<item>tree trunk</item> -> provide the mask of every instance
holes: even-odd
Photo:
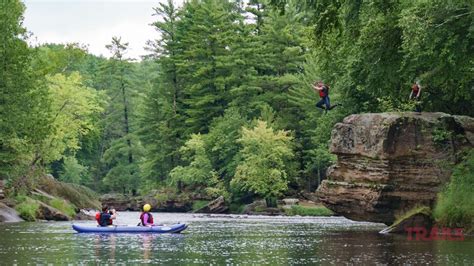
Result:
[[[121,86],[123,99],[124,111],[124,119],[125,135],[127,139],[127,144],[129,149],[128,152],[128,160],[131,165],[133,162],[132,149],[131,140],[129,134],[129,126],[128,111],[128,107],[126,97],[125,89],[125,85],[122,78],[123,78],[123,74],[122,72],[121,82]]]

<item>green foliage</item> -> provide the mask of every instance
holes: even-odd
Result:
[[[232,75],[233,65],[239,62],[232,60],[230,46],[239,32],[235,17],[240,15],[235,11],[237,5],[231,1],[209,0],[186,2],[183,6],[183,14],[178,22],[177,29],[177,37],[180,41],[180,47],[179,64],[175,64],[183,84],[186,108],[184,111],[186,116],[186,133],[207,133],[209,126],[213,119],[222,115],[230,100],[229,88],[236,77]]]
[[[445,128],[435,128],[434,130],[433,128],[432,134],[433,142],[438,145],[440,146],[445,144],[446,142],[452,138],[453,132],[452,132]]]
[[[364,1],[318,1],[306,0],[296,5],[300,12],[313,12],[318,15],[312,17],[314,32],[314,43],[312,53],[316,59],[318,75],[331,84],[340,88],[345,98],[346,106],[351,106],[355,112],[372,112],[385,111],[386,100],[380,106],[378,100],[388,97],[395,106],[389,109],[407,109],[398,107],[408,98],[410,85],[416,80],[421,81],[424,111],[437,111],[473,115],[472,109],[468,107],[473,96],[471,89],[474,81],[471,74],[473,65],[473,46],[472,21],[474,16],[472,6],[464,1],[392,1],[376,3]],[[291,9],[291,1],[277,0],[270,3],[283,11]]]
[[[84,72],[83,65],[88,56],[87,48],[77,43],[70,43],[65,45],[59,44],[45,44],[37,48],[37,56],[34,58],[33,65],[36,69],[40,69],[43,73],[51,75],[60,74],[68,75],[74,72]]]
[[[406,80],[418,77],[426,84],[425,97],[428,110],[442,111],[453,113],[463,113],[472,116],[474,115],[471,105],[473,97],[472,88],[474,82],[473,77],[468,73],[473,71],[474,55],[474,48],[471,44],[474,40],[474,35],[472,29],[472,22],[474,18],[473,5],[463,1],[411,1],[406,3],[400,15],[399,26],[402,31],[402,41],[403,60],[401,66],[401,76]]]
[[[65,157],[64,159],[62,171],[60,173],[59,180],[63,181],[63,182],[79,184],[86,184],[90,182],[90,177],[88,173],[88,167],[84,166],[79,163],[75,157]]]
[[[16,210],[21,218],[27,221],[35,221],[36,219],[36,212],[38,211],[39,205],[36,201],[28,197],[24,196],[17,196],[15,199],[17,203],[15,207]]]
[[[211,201],[205,200],[197,200],[193,202],[192,209],[194,211],[198,210],[206,206],[207,206],[207,204]]]
[[[22,25],[24,6],[19,0],[0,1],[0,34],[1,38],[0,57],[0,171],[0,179],[15,178],[23,175],[32,170],[30,166],[38,164],[38,159],[35,155],[35,146],[42,141],[49,132],[50,128],[48,122],[50,118],[49,109],[49,103],[46,99],[47,91],[43,78],[31,66],[32,58],[35,54],[28,48],[26,30]]]
[[[210,181],[214,175],[211,163],[206,153],[203,139],[201,134],[193,134],[191,137],[180,150],[180,151],[183,156],[183,160],[189,164],[186,166],[178,166],[173,169],[170,174],[170,180],[171,184],[176,185],[181,184],[189,186],[206,186]]]
[[[472,197],[474,190],[474,149],[471,149],[466,156],[463,162],[455,167],[449,183],[443,191],[438,194],[438,198],[434,212],[435,218],[440,224],[451,227],[463,227],[466,231],[470,231],[474,230],[474,197]]]
[[[243,161],[237,167],[235,176],[231,184],[245,190],[253,192],[265,198],[272,198],[277,197],[287,190],[287,182],[286,163],[293,155],[291,148],[291,138],[286,131],[278,131],[276,132],[263,121],[257,121],[257,125],[252,129],[243,128],[242,136],[239,140],[244,148],[240,151]]]
[[[379,109],[384,112],[410,112],[415,110],[417,104],[422,104],[418,101],[416,101],[408,100],[404,102],[402,101],[397,101],[387,96],[383,97],[377,98]]]
[[[243,213],[243,212],[245,208],[245,204],[238,203],[232,202],[234,203],[231,203],[229,207],[230,213],[240,214]]]
[[[102,106],[104,102],[100,99],[101,94],[90,88],[83,86],[80,74],[76,72],[67,77],[61,74],[47,77],[49,88],[49,100],[51,103],[51,109],[53,118],[49,125],[52,129],[50,134],[44,139],[37,152],[43,162],[46,163],[61,159],[66,151],[72,153],[80,148],[80,138],[94,130],[94,124],[99,113],[103,111]]]
[[[159,193],[157,194],[153,197],[157,200],[158,204],[163,204],[167,202],[170,198],[169,193]],[[173,192],[173,194],[176,194],[176,192]]]
[[[161,38],[155,42],[148,42],[153,53],[150,57],[158,59],[151,64],[154,68],[147,71],[149,77],[150,73],[157,72],[157,76],[150,79],[150,85],[145,92],[146,97],[143,101],[143,111],[140,116],[140,137],[147,149],[144,160],[141,166],[143,177],[156,183],[160,183],[169,178],[170,171],[180,163],[178,151],[186,139],[184,123],[185,115],[183,81],[181,75],[178,71],[178,66],[181,62],[179,58],[181,49],[177,26],[179,17],[177,7],[169,0],[166,4],[160,3],[158,7],[154,8],[155,14],[159,19],[152,24],[160,34]]]
[[[239,155],[240,145],[237,140],[241,137],[241,131],[242,127],[247,125],[248,123],[235,107],[231,107],[226,110],[224,115],[214,120],[210,128],[209,132],[204,139],[206,150],[212,163],[213,169],[219,169],[218,173],[228,185],[235,173],[235,169],[240,160]]]
[[[156,200],[159,205],[166,205],[167,201],[184,202],[191,202],[191,193],[187,192],[179,193],[179,191],[174,187],[167,186],[165,187],[160,187],[159,189],[152,192],[153,196]]]
[[[412,208],[406,212],[398,215],[396,215],[396,219],[392,226],[391,227],[395,226],[408,218],[416,214],[423,214],[429,216],[433,215],[430,207],[421,205],[422,206],[416,206]]]
[[[323,206],[315,207],[307,207],[298,205],[294,205],[289,208],[290,209],[285,209],[285,213],[290,216],[297,216],[295,215],[304,216],[332,216],[334,213],[330,210]]]
[[[62,199],[55,198],[55,199],[50,200],[48,205],[52,206],[53,207],[70,217],[72,217],[76,214],[74,206]]]
[[[104,64],[102,71],[102,75],[108,79],[107,88],[107,93],[111,99],[108,103],[106,110],[107,115],[104,120],[104,134],[108,137],[105,143],[101,144],[106,147],[101,155],[102,162],[106,165],[105,176],[103,180],[103,184],[107,189],[125,194],[136,194],[140,180],[140,165],[144,152],[140,140],[136,134],[138,130],[138,120],[136,106],[138,102],[139,91],[132,83],[136,69],[125,56],[128,48],[128,43],[123,42],[120,37],[113,37],[111,44],[106,46],[112,54],[112,58]]]
[[[462,1],[356,1],[308,0],[303,1],[271,0],[232,1],[228,0],[191,0],[178,7],[170,0],[153,8],[157,19],[153,24],[160,38],[147,44],[151,55],[138,63],[126,58],[128,44],[116,36],[108,46],[112,55],[110,59],[91,55],[81,44],[46,44],[34,49],[28,48],[22,21],[24,6],[19,0],[11,0],[0,4],[0,76],[0,179],[16,177],[10,183],[29,191],[46,168],[61,180],[91,186],[102,192],[116,191],[126,194],[147,193],[156,189],[171,190],[168,197],[188,197],[194,190],[210,198],[222,195],[228,199],[250,201],[255,194],[272,201],[283,194],[302,190],[314,191],[335,159],[328,148],[333,125],[349,114],[367,112],[412,111],[417,103],[408,99],[411,84],[416,80],[421,82],[423,111],[440,111],[473,116],[472,99],[474,51],[472,25],[473,17],[472,6]],[[319,98],[309,84],[320,79],[330,86],[331,103],[343,103],[325,115],[314,107]],[[72,190],[76,186],[60,188],[71,193],[75,206],[86,205],[86,197]],[[442,143],[454,137],[441,129],[433,131],[433,141]],[[265,127],[255,119],[267,121]]]
[[[99,201],[99,197],[95,192],[88,188],[84,186],[77,184],[59,182],[53,178],[47,177],[41,177],[38,181],[38,187],[42,190],[47,192],[52,195],[66,200],[76,207],[81,209],[84,208],[94,208],[99,209],[101,205]]]

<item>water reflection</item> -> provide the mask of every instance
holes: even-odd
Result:
[[[88,249],[93,250],[93,253],[83,255],[82,259],[88,262],[97,262],[114,264],[117,263],[131,262],[142,263],[163,262],[180,256],[178,247],[183,246],[183,241],[186,236],[182,234],[139,234],[129,233],[107,234],[80,234],[76,233],[77,243],[76,249]]]
[[[153,235],[149,234],[143,234],[141,235],[140,235],[142,239],[143,251],[143,258],[145,263],[148,263],[150,260],[150,255],[152,247],[152,245]]]
[[[95,236],[94,243],[95,259],[96,257],[98,262],[99,261],[103,258],[107,258],[108,262],[113,263],[115,263],[116,238],[116,234],[96,234]]]

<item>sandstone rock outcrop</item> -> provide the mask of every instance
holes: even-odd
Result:
[[[474,147],[474,118],[463,116],[453,116],[442,113],[424,113],[420,115],[413,113],[382,113],[353,115],[346,117],[342,123],[336,124],[332,132],[330,151],[338,156],[337,164],[328,170],[328,180],[323,181],[317,192],[322,203],[336,213],[353,220],[380,222],[392,225],[397,215],[418,205],[432,206],[440,189],[450,178],[452,166],[459,159],[457,155],[462,149]]]

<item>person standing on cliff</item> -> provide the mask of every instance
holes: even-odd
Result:
[[[330,87],[322,82],[323,81],[315,81],[312,86],[315,91],[319,93],[320,99],[320,100],[316,105],[316,107],[325,110],[325,114],[327,111],[332,109],[338,105],[338,104],[331,106],[330,101],[329,95],[329,91]]]
[[[411,92],[409,98],[411,100],[415,102],[415,112],[420,113],[421,113],[421,103],[420,99],[421,93],[421,86],[420,86],[418,81],[417,81],[412,85],[411,90]]]

